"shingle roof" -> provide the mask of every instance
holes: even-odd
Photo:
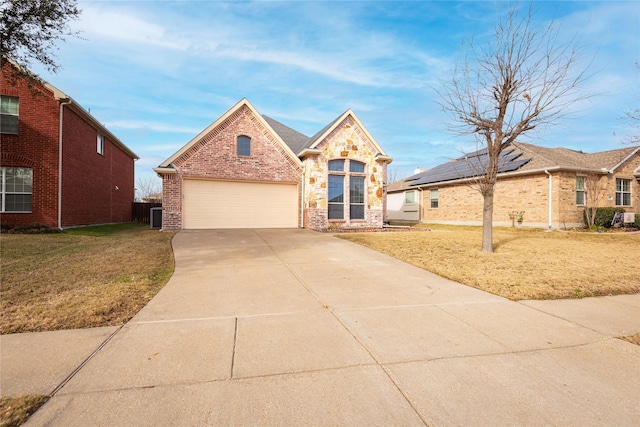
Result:
[[[267,116],[263,115],[263,118],[291,149],[297,156],[304,148],[309,146],[311,139],[303,134],[271,118]]]
[[[406,179],[410,186],[416,186],[473,177],[482,175],[488,164],[489,159],[486,149],[467,154],[464,156],[415,175]],[[515,171],[533,159],[524,156],[514,148],[509,148],[500,153],[498,172],[501,173]]]
[[[500,157],[498,174],[517,171],[541,171],[552,168],[556,169],[605,171],[611,171],[636,152],[640,152],[640,147],[631,147],[595,153],[591,154],[564,148],[550,148],[516,142],[502,152]],[[386,190],[395,191],[413,187],[480,176],[489,160],[485,149],[474,152],[409,177],[399,183],[393,183]]]

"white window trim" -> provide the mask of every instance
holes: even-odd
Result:
[[[97,141],[97,153],[101,155],[104,155],[104,137],[102,134],[98,133],[96,143]]]
[[[0,203],[0,212],[10,214],[33,213],[33,183],[31,192],[12,192],[9,194],[20,194],[27,195],[27,194],[32,196],[32,203],[31,210],[27,211],[6,211],[6,194],[7,196],[6,187],[7,180],[6,177],[6,169],[12,167],[0,167],[1,182],[0,195],[1,202]],[[33,168],[25,167],[25,169],[31,169],[31,178],[33,181]]]
[[[19,97],[15,96],[7,95],[2,95],[2,97],[7,98],[15,98],[17,101],[17,111],[15,114],[9,113],[1,113],[2,116],[6,116],[15,117],[17,121],[17,123],[16,132],[1,132],[2,134],[13,135],[18,135],[19,133],[19,116],[20,106]]]
[[[576,205],[579,206],[585,206],[586,204],[586,188],[585,190],[586,182],[586,177],[584,176],[578,175],[576,178]],[[579,191],[583,194],[582,198],[583,202],[582,203],[578,203],[577,199],[577,195]],[[582,179],[582,189],[581,191],[578,187],[578,179]]]
[[[430,205],[430,209],[438,209],[439,206],[439,191],[436,187],[436,189],[430,189],[429,195]],[[438,206],[434,207],[433,206],[433,202],[434,200],[437,201],[438,205]],[[434,199],[433,197],[433,191],[435,191],[437,195],[437,198]]]
[[[633,180],[628,178],[616,178],[615,197],[615,206],[618,207],[629,207],[633,206],[633,196],[632,194]],[[618,192],[618,183],[619,179],[621,181],[628,181],[629,183],[629,190],[628,192],[622,191]],[[618,194],[624,195],[625,194],[629,194],[629,204],[617,204]],[[621,201],[624,202],[624,196],[622,196]]]
[[[416,203],[416,190],[412,190],[408,191],[405,191],[404,196],[404,204],[407,205],[415,205]],[[407,196],[408,194],[412,194],[413,196],[413,202],[408,202],[407,200]]]

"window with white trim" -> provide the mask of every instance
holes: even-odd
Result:
[[[1,189],[1,208],[2,212],[23,212],[27,213],[32,211],[32,192],[33,172],[31,168],[15,167],[1,167],[0,185]]]
[[[415,191],[406,191],[405,194],[405,204],[415,204]]]
[[[616,178],[616,206],[631,206],[631,179],[624,179]]]
[[[576,179],[576,204],[579,205],[584,205],[585,203],[585,177],[583,176],[577,176]]]
[[[101,155],[104,155],[104,136],[99,133],[97,135],[97,153]]]
[[[439,196],[438,189],[431,189],[430,192],[430,208],[433,209],[437,209],[438,207],[438,200]]]
[[[0,133],[9,134],[18,134],[19,124],[19,104],[18,97],[2,95],[0,97]]]

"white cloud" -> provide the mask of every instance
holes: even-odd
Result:
[[[137,16],[130,10],[123,8],[108,9],[106,4],[84,3],[82,7],[82,17],[75,25],[76,29],[82,32],[82,36],[90,40],[95,36],[129,43],[151,45],[172,50],[185,50],[189,48],[190,44],[188,40],[179,38],[169,34],[167,29],[157,23],[149,22]]]
[[[106,123],[107,127],[113,129],[124,129],[146,131],[169,133],[182,133],[196,135],[202,130],[189,127],[180,126],[176,126],[169,124],[149,121],[121,120],[113,120]]]

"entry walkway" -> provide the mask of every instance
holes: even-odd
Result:
[[[125,327],[2,336],[2,394],[14,371],[24,377],[40,363],[66,371],[47,378],[39,392],[49,393],[63,383],[51,400],[28,421],[28,425],[88,426],[175,425],[382,425],[636,425],[640,415],[640,347],[613,337],[640,333],[640,295],[565,301],[526,301],[517,303],[455,283],[361,246],[328,235],[302,230],[216,230],[179,232],[173,240],[177,269],[165,288]],[[19,368],[20,345],[53,337],[68,350],[47,349],[50,354],[25,359],[29,369]],[[66,351],[76,354],[65,366],[52,362]]]

